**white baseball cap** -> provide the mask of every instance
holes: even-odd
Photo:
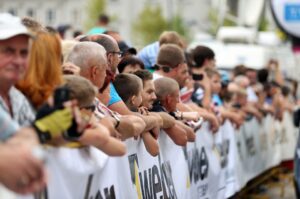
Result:
[[[26,35],[30,36],[30,34],[25,26],[21,23],[21,19],[8,13],[0,13],[0,40],[4,40],[8,39],[17,35]]]

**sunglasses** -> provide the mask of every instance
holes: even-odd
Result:
[[[201,81],[203,78],[204,77],[203,74],[197,74],[193,73],[192,75],[192,79],[196,81]]]
[[[112,53],[113,54],[117,54],[119,58],[121,58],[123,54],[123,52],[121,51],[116,52],[118,51],[111,51],[113,52],[109,52],[106,54]]]
[[[96,106],[95,105],[92,105],[88,106],[81,107],[81,109],[91,110],[89,111],[94,112],[96,108]]]

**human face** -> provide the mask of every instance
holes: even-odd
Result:
[[[124,69],[122,73],[133,73],[137,71],[142,69],[140,65],[138,64],[133,65],[129,64],[130,65],[127,65]]]
[[[113,39],[114,47],[114,51],[108,52],[107,51],[107,55],[109,63],[109,64],[113,73],[116,73],[117,71],[117,67],[121,59],[121,54],[122,54],[120,50],[116,41],[114,40]]]
[[[176,111],[177,102],[178,104],[179,102],[179,89],[177,89],[174,93],[167,95],[167,103],[165,109],[166,107],[167,111],[171,112]]]
[[[109,83],[105,90],[101,93],[99,92],[97,95],[98,99],[105,105],[109,105],[108,104],[111,98],[110,95],[110,86]]]
[[[102,88],[103,85],[106,77],[106,74],[107,64],[104,64],[96,66],[95,71],[96,75],[95,75],[96,77],[94,83],[94,84],[98,89]]]
[[[204,66],[205,64],[205,68],[215,68],[216,64],[216,62],[215,58],[211,58],[213,59],[206,59]]]
[[[152,109],[153,104],[157,97],[156,98],[155,92],[155,88],[154,84],[152,80],[148,80],[144,82],[144,87],[142,93],[142,106],[143,106],[149,109]]]
[[[135,94],[132,98],[132,104],[135,109],[137,109],[141,106],[142,102],[142,87],[136,96]]]
[[[0,41],[0,79],[1,83],[2,81],[10,84],[13,85],[19,80],[20,80],[26,71],[27,66],[28,50],[28,43],[29,37],[24,35],[19,35],[9,39]]]
[[[248,78],[250,82],[250,85],[252,85],[256,84],[257,80],[257,74],[255,70],[248,70],[246,73],[246,75]]]
[[[211,90],[213,94],[217,94],[220,93],[221,87],[221,83],[220,76],[218,75],[213,75],[211,79],[210,78],[211,86]]]
[[[171,72],[173,77],[171,78],[174,78],[178,83],[181,89],[182,88],[184,87],[187,80],[189,76],[188,72],[188,68],[186,63],[182,63],[180,64],[172,71]]]

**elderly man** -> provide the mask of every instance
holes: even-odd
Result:
[[[132,114],[120,97],[114,87],[111,81],[113,81],[114,77],[118,72],[118,71],[117,67],[120,61],[121,53],[117,43],[111,36],[103,34],[99,34],[95,35],[91,35],[81,38],[80,41],[92,41],[97,43],[104,47],[106,51],[108,70],[107,72],[108,74],[106,82],[106,86],[105,84],[102,89],[103,91],[109,82],[110,83],[109,88],[110,86],[110,94],[111,98],[108,104],[108,107],[112,110],[117,112],[121,114]]]
[[[118,46],[117,42],[111,36],[102,34],[98,34],[96,35],[92,35],[86,36],[80,39],[80,41],[92,41],[99,44],[105,48],[106,52],[107,61],[108,65],[107,76],[105,83],[107,83],[112,82],[114,78],[114,75],[118,73],[117,68],[118,65],[120,61],[121,53]],[[113,84],[111,83],[110,83],[109,88],[110,86],[110,100],[108,104],[108,108],[112,110],[117,112],[122,115],[134,115],[140,117],[146,125],[146,129],[148,130],[153,129],[153,130],[157,132],[157,129],[155,130],[152,128],[157,128],[159,121],[161,123],[162,118],[156,117],[158,118],[152,118],[154,117],[140,115],[130,111],[120,97],[115,89]],[[102,93],[104,89],[108,89],[106,84],[101,88]]]
[[[26,98],[13,86],[21,77],[26,69],[28,49],[29,35],[26,28],[21,23],[20,19],[7,13],[2,13],[0,16],[0,99],[0,140],[6,142],[0,144],[0,183],[4,185],[8,188],[18,193],[30,193],[39,191],[46,185],[46,180],[45,169],[41,160],[35,157],[32,152],[32,148],[38,145],[38,140],[33,128],[25,128],[19,129],[19,125],[29,124],[35,117]],[[44,122],[37,123],[37,126],[47,127]],[[70,123],[72,118],[70,114]]]
[[[102,87],[106,76],[107,64],[106,50],[100,45],[94,42],[81,42],[76,44],[71,52],[68,57],[67,61],[72,63],[79,67],[80,67],[80,75],[88,79],[99,89]],[[143,131],[145,127],[145,123],[138,117],[134,116],[130,116],[118,117],[117,115],[113,115],[113,117],[107,117],[100,120],[100,122],[104,122],[106,126],[111,124],[113,121],[113,125],[119,133],[121,133],[123,139],[125,139],[133,136],[137,136]],[[96,104],[99,104],[99,100],[95,99]],[[113,133],[114,129],[110,127],[111,133]]]
[[[29,103],[23,94],[18,90],[14,86],[18,80],[20,80],[26,69],[27,65],[27,59],[29,39],[29,34],[25,26],[22,25],[20,19],[16,17],[11,16],[10,14],[5,13],[0,15],[0,30],[1,28],[0,37],[0,108],[2,109],[11,115],[11,117],[21,125],[26,125],[35,118]]]

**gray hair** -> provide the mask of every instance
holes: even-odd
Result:
[[[98,65],[102,65],[106,63],[107,63],[106,52],[104,48],[100,45],[94,42],[90,42],[86,41],[88,42],[81,42],[76,44],[72,50],[67,58],[67,61],[72,63],[81,68],[82,72],[92,66]]]
[[[161,77],[163,78],[156,79],[154,82],[155,88],[155,92],[159,100],[163,99],[164,97],[170,94],[172,94],[177,90],[179,90],[179,86],[177,82],[174,79],[166,77]]]

